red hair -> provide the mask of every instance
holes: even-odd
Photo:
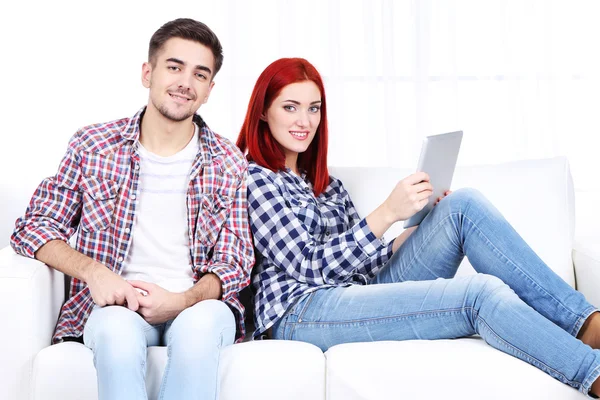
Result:
[[[321,96],[321,119],[314,138],[306,151],[298,155],[298,167],[306,171],[308,179],[313,185],[313,193],[317,196],[325,190],[329,183],[329,176],[327,166],[327,153],[328,137],[326,103],[324,87],[321,76],[314,66],[304,59],[300,58],[281,58],[270,64],[262,73],[257,80],[250,99],[246,116],[238,138],[236,144],[247,155],[247,159],[275,172],[285,170],[285,156],[283,148],[273,137],[267,123],[262,118],[274,100],[285,86],[294,83],[306,81],[313,81],[319,89]]]

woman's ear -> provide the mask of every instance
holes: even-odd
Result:
[[[261,120],[267,122],[267,118],[265,114],[261,114],[260,119]]]

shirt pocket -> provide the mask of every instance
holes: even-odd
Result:
[[[80,183],[80,188],[82,192],[83,200],[83,204],[80,225],[84,232],[91,232],[105,230],[110,226],[113,218],[119,187],[118,182],[113,181],[92,176],[82,176]]]
[[[296,216],[300,222],[304,225],[311,235],[315,235],[315,233],[321,231],[321,215],[319,210],[316,206],[314,202],[309,199],[290,196],[286,201],[286,205],[291,208],[292,211]]]
[[[348,229],[348,218],[347,209],[348,203],[346,199],[342,196],[335,194],[324,199],[319,199],[320,203],[319,205],[324,225],[326,225],[326,229],[324,230],[322,239],[325,241],[329,240],[331,237],[341,233]]]
[[[200,208],[198,218],[198,227],[201,228],[197,231],[198,239],[204,246],[213,247],[218,239],[220,232],[230,213],[233,200],[231,197],[215,193],[202,195],[200,202]]]

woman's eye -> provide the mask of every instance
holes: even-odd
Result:
[[[282,107],[287,111],[295,111],[295,107],[291,105],[286,105]]]
[[[316,113],[320,111],[320,107],[318,106],[313,106],[309,108],[309,111],[312,113]]]

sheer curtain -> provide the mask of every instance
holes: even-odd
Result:
[[[71,135],[81,126],[131,115],[147,101],[147,92],[140,83],[140,66],[146,58],[148,41],[153,32],[166,21],[183,16],[207,22],[223,42],[225,61],[210,99],[200,112],[214,130],[235,140],[243,120],[251,90],[262,69],[279,57],[307,57],[323,74],[327,91],[331,131],[330,160],[332,165],[383,166],[416,166],[422,136],[459,129],[465,132],[459,162],[464,165],[566,155],[570,160],[577,189],[600,193],[598,145],[600,93],[600,23],[600,0],[583,0],[179,0],[168,4],[162,0],[106,0],[98,2],[32,0],[0,4],[0,35],[4,40],[0,74],[5,95],[1,109],[4,134],[0,143],[0,191],[10,196],[1,198],[0,204],[24,205],[1,217],[0,225],[11,226],[41,179],[54,173]]]
[[[213,5],[215,14],[228,15],[220,21],[213,21],[224,42],[226,61],[209,113],[221,113],[224,107],[230,111],[231,119],[212,118],[234,137],[240,125],[254,80],[267,64],[280,56],[306,57],[322,72],[326,84],[331,128],[330,163],[337,165],[363,165],[416,166],[422,136],[461,129],[465,132],[459,163],[465,165],[564,155],[569,158],[577,189],[600,190],[598,146],[599,125],[596,115],[600,105],[600,53],[598,49],[600,38],[600,1],[494,0],[379,0],[273,1],[234,1]]]

